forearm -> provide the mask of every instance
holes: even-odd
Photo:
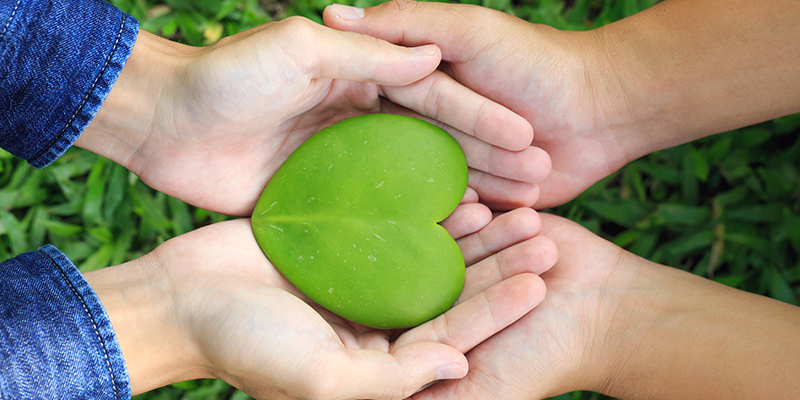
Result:
[[[102,106],[86,129],[76,140],[75,145],[106,157],[134,171],[142,161],[139,154],[146,142],[153,140],[153,135],[163,135],[174,127],[173,115],[170,111],[173,107],[170,88],[176,85],[177,70],[192,47],[179,44],[140,30],[130,56]]]
[[[85,277],[102,303],[109,317],[124,357],[130,380],[132,394],[138,394],[176,382],[210,376],[201,371],[192,363],[196,358],[189,336],[182,330],[179,317],[172,306],[173,297],[168,279],[153,255],[150,254],[125,264],[86,273]]]
[[[638,278],[624,300],[634,316],[626,320],[624,338],[619,337],[620,348],[616,349],[613,376],[601,390],[606,394],[626,399],[791,398],[800,390],[800,340],[800,308],[760,296],[730,288],[679,270],[654,264],[628,254],[626,261],[640,263]]]
[[[615,83],[624,95],[620,109],[630,113],[635,125],[630,133],[640,137],[631,139],[641,141],[641,154],[687,142],[698,138],[768,120],[800,111],[800,28],[800,3],[790,0],[774,0],[755,2],[744,0],[668,0],[640,13],[594,31],[603,44],[607,67],[615,72]]]

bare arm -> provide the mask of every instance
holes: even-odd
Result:
[[[609,348],[609,359],[614,361],[606,376],[607,385],[600,390],[606,394],[625,399],[792,398],[800,389],[800,313],[800,308],[765,297],[730,288],[682,271],[652,263],[627,253],[621,260],[637,270],[639,286],[635,285],[622,291],[624,295],[619,304],[627,304],[617,315],[631,315],[624,329],[614,329],[612,322],[613,343],[620,343],[620,348]]]
[[[609,69],[615,72],[636,128],[631,133],[647,139],[641,143],[641,154],[683,143],[702,137],[761,122],[800,111],[800,3],[789,0],[776,0],[753,2],[741,0],[668,0],[642,12],[599,29],[595,32],[604,43]]]
[[[442,382],[415,396],[413,400],[444,399],[473,400],[500,399],[540,399],[576,390],[590,390],[623,399],[786,399],[795,397],[800,390],[800,307],[734,289],[677,269],[653,263],[632,254],[599,237],[577,224],[560,217],[542,214],[542,232],[558,245],[558,260],[555,266],[541,275],[547,288],[547,296],[543,302],[521,319],[473,349],[468,355],[470,371],[465,379]]]

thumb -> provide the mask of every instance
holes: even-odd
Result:
[[[428,43],[434,43],[440,46],[444,60],[453,62],[466,61],[470,59],[474,51],[478,51],[481,44],[487,40],[492,40],[493,35],[486,35],[487,23],[495,23],[500,18],[508,17],[506,14],[481,7],[459,4],[449,4],[434,2],[418,2],[410,0],[393,0],[365,10],[340,4],[329,5],[323,12],[323,18],[325,25],[335,29],[366,34],[394,43],[410,46],[417,46]]]
[[[315,78],[325,78],[355,81],[365,81],[381,85],[396,86],[406,85],[420,80],[435,70],[441,61],[441,52],[437,46],[431,44],[410,48],[394,45],[367,35],[338,31],[299,17],[291,17],[281,21],[283,35],[278,38],[282,48],[294,61],[301,70],[310,74]]]
[[[417,342],[393,349],[389,354],[383,351],[360,349],[348,350],[349,356],[336,365],[331,365],[336,387],[338,388],[336,398],[404,399],[412,395],[425,385],[437,380],[448,379],[458,379],[467,375],[468,363],[465,356],[453,347],[434,342]]]

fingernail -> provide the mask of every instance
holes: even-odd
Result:
[[[467,372],[461,365],[455,363],[442,366],[437,369],[438,378],[439,380],[446,379],[457,379],[461,378],[465,376]]]
[[[329,6],[332,12],[334,12],[340,19],[350,21],[362,19],[365,16],[364,9],[340,4],[334,4]]]
[[[410,48],[414,54],[421,55],[426,55],[426,56],[435,54],[437,47],[437,46],[433,44],[428,44],[430,45],[426,45]]]

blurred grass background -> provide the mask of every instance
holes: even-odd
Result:
[[[571,202],[552,211],[578,222],[617,244],[643,257],[709,278],[728,285],[797,305],[800,298],[800,139],[800,113],[647,155],[602,181]],[[74,148],[46,169],[38,170],[0,150],[0,259],[4,260],[49,242],[63,250],[84,272],[138,258],[171,237],[227,217],[193,207],[151,189],[124,168],[91,153]],[[321,10],[333,0],[110,0],[116,6],[140,20],[141,28],[190,45],[208,45],[227,35],[291,15],[301,15],[321,23]],[[530,21],[568,30],[590,29],[618,20],[655,4],[656,0],[464,0],[460,2],[492,7]],[[251,397],[218,380],[199,380],[179,383],[134,397],[141,400],[247,399]],[[599,399],[607,397],[591,392],[575,392],[556,397],[560,400]],[[340,2],[366,8],[381,0],[345,0]]]

